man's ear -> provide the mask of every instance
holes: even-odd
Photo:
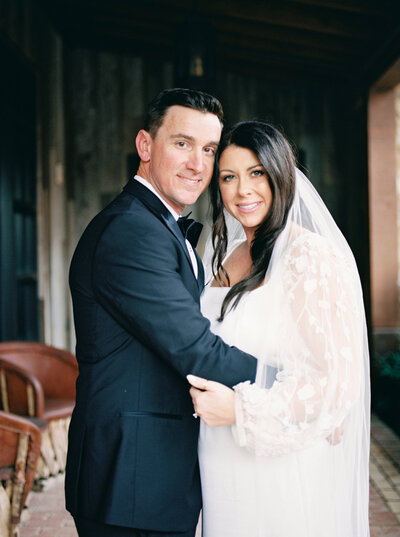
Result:
[[[136,137],[136,146],[138,154],[140,158],[144,162],[149,162],[151,155],[151,145],[152,139],[150,134],[148,131],[141,129],[138,133]]]

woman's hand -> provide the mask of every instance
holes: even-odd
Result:
[[[226,386],[220,383],[208,380],[188,374],[187,378],[192,387],[189,392],[192,398],[195,412],[204,422],[207,426],[223,426],[230,425],[235,423],[235,410],[234,391]]]

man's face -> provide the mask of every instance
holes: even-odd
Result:
[[[180,106],[173,106],[167,110],[162,123],[153,139],[148,133],[148,150],[149,160],[147,164],[148,176],[147,178],[166,202],[179,213],[188,205],[195,203],[199,196],[209,185],[213,171],[215,156],[221,133],[221,123],[216,115]]]

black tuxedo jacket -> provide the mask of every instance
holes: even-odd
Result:
[[[227,344],[209,331],[209,322],[200,314],[199,301],[203,285],[202,263],[198,257],[199,279],[195,278],[183,236],[171,213],[152,192],[135,180],[131,180],[120,195],[88,225],[75,251],[70,268],[70,280],[77,340],[76,354],[79,365],[76,404],[71,420],[66,475],[66,507],[74,516],[83,516],[116,525],[160,531],[185,531],[195,526],[201,506],[201,496],[197,454],[199,420],[192,418],[193,408],[185,375],[191,373],[232,386],[241,381],[255,379],[256,359]]]

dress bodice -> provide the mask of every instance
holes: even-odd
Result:
[[[210,320],[212,332],[220,336],[226,343],[237,347],[261,360],[267,365],[274,367],[278,364],[274,358],[279,348],[281,354],[287,340],[283,325],[279,328],[279,319],[268,307],[268,298],[271,292],[276,292],[269,283],[265,284],[254,290],[244,294],[236,307],[228,310],[222,323],[218,321],[223,301],[230,289],[229,287],[220,287],[206,286],[201,298],[201,310],[204,316]],[[296,336],[292,332],[291,341]],[[290,355],[287,352],[288,360]]]

